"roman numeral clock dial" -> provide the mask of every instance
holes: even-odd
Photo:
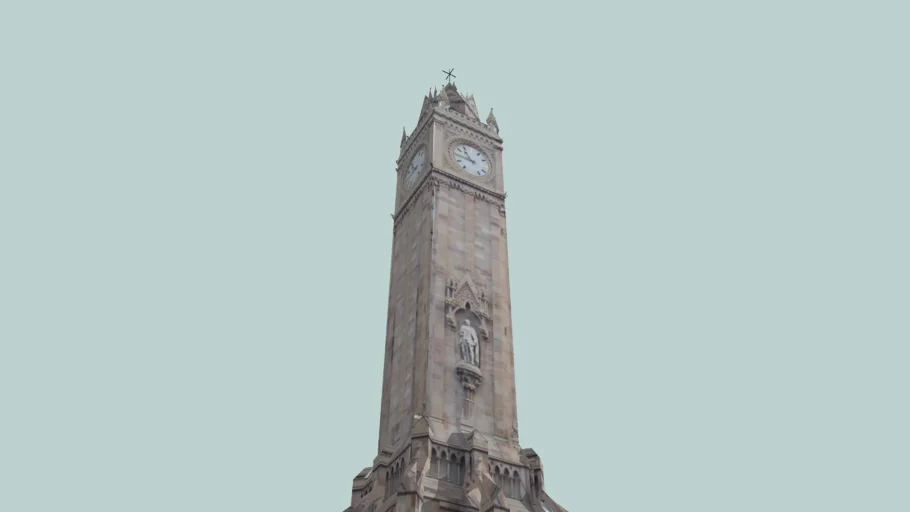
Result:
[[[454,160],[459,167],[464,171],[472,175],[480,177],[487,175],[490,170],[490,164],[485,155],[478,149],[470,145],[465,144],[457,145],[454,151]]]

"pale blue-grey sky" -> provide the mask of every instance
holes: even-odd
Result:
[[[441,69],[454,67],[459,90],[474,94],[482,114],[494,107],[503,135],[521,444],[535,448],[545,463],[547,490],[572,512],[692,510],[702,512],[904,511],[910,509],[908,266],[910,88],[907,2],[321,2],[7,2],[0,14],[0,511],[341,511],[349,505],[351,480],[376,454],[397,150],[402,128],[413,129],[424,93],[445,81]]]

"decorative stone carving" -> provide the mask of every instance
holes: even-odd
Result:
[[[424,119],[427,115],[434,107],[437,102],[436,96],[432,90],[428,90],[427,96],[425,95],[419,118],[418,123]]]
[[[456,366],[456,372],[459,377],[464,388],[466,389],[467,393],[464,398],[468,400],[473,400],[473,393],[482,381],[482,374],[479,368],[463,361]]]
[[[427,111],[422,111],[419,119],[412,134],[406,138],[400,148],[400,161],[402,155],[409,151],[416,141],[420,140],[424,140],[424,135],[428,128],[432,124],[426,114],[433,108],[426,97],[424,107]]]
[[[469,411],[469,403],[472,399],[474,390],[480,385],[482,378],[478,329],[485,340],[489,341],[489,333],[486,323],[489,318],[488,310],[489,306],[483,289],[475,286],[470,276],[466,276],[460,284],[453,278],[448,279],[446,286],[446,322],[449,327],[458,333],[458,341],[462,360],[456,365],[456,371],[465,389],[466,411]],[[470,312],[479,320],[480,324],[476,331],[470,320],[465,318],[461,326],[457,325],[456,314],[463,311]]]
[[[479,140],[492,140],[501,141],[496,131],[490,126],[476,119],[458,112],[447,105],[447,108],[443,109],[445,114],[448,118],[445,123],[446,126],[466,136],[477,138]]]
[[[447,95],[444,88],[438,91],[434,88],[433,97],[433,103],[434,107],[441,107],[445,108],[448,104]]]
[[[465,95],[464,98],[467,108],[467,113],[469,118],[479,121],[479,116],[476,105],[473,95]]]
[[[443,124],[445,137],[446,139],[458,137],[471,141],[476,145],[482,145],[486,148],[500,150],[502,149],[493,135],[495,135],[495,131],[491,128],[484,126],[484,131],[480,132],[465,127],[452,121],[447,120]]]
[[[413,193],[402,205],[397,214],[393,214],[394,224],[393,223],[394,228],[403,220],[412,209],[416,203],[424,194],[429,189],[435,191],[438,185],[432,181],[432,179],[424,179],[423,180]],[[425,208],[429,203],[423,203]],[[393,228],[393,234],[395,231]]]
[[[442,179],[436,176],[429,178],[439,185],[452,189],[461,191],[466,194],[495,206],[499,207],[506,197],[486,189],[482,192],[474,188],[476,185],[461,179],[444,170],[439,169],[435,167],[431,169],[451,179]]]
[[[488,302],[485,296],[485,291],[476,287],[470,277],[466,276],[459,286],[454,279],[449,279],[446,289],[446,313],[447,325],[454,330],[459,330],[455,316],[460,311],[469,311],[477,317],[480,323],[478,329],[485,340],[489,340],[489,333],[486,323],[490,318],[488,311]]]
[[[499,129],[498,124],[495,117],[493,113],[493,109],[491,108],[490,112],[486,120],[486,123],[494,132],[499,133]]]

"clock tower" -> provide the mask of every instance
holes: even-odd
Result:
[[[517,418],[501,138],[493,112],[482,122],[472,96],[461,94],[452,82],[425,96],[415,128],[410,135],[403,132],[397,168],[392,257],[377,454],[372,463],[354,478],[351,505],[345,512],[492,512],[566,512],[545,492],[542,461],[533,450],[520,447]]]

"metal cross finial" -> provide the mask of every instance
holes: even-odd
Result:
[[[454,70],[454,68],[452,68],[448,71],[443,70],[442,72],[446,74],[447,76],[447,80],[450,84],[452,78],[456,78],[455,75],[452,74]]]

